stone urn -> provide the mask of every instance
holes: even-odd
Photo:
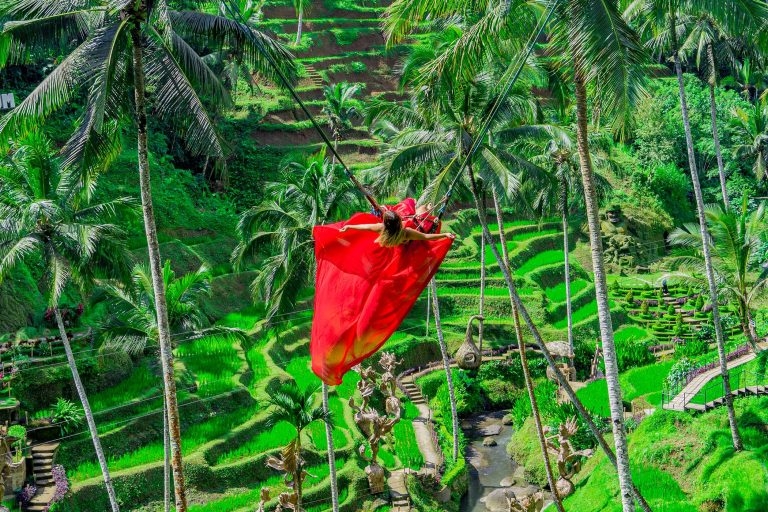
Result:
[[[472,370],[480,367],[482,360],[482,355],[481,351],[475,343],[472,334],[472,323],[476,318],[479,322],[483,322],[484,318],[478,314],[469,318],[464,342],[459,348],[455,355],[456,364],[461,368],[467,370]]]

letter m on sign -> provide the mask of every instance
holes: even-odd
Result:
[[[0,109],[4,110],[11,109],[15,108],[15,102],[13,93],[0,93]]]

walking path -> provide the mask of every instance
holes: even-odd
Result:
[[[678,411],[693,410],[702,412],[708,410],[714,406],[721,405],[724,401],[715,400],[706,405],[693,403],[691,401],[699,392],[701,389],[714,379],[720,376],[721,372],[720,367],[718,366],[697,376],[682,389],[682,391],[671,400],[663,405],[663,409]],[[745,364],[755,359],[756,355],[756,351],[752,351],[742,356],[727,363],[727,367],[729,370]],[[746,387],[745,390],[733,390],[732,394],[736,395],[747,394],[751,389]],[[758,345],[758,351],[768,349],[768,342],[764,342]],[[762,393],[760,390],[756,390],[755,394]]]

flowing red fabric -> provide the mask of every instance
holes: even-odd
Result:
[[[370,214],[358,213],[347,221],[321,226],[315,226],[313,231],[317,266],[314,308],[310,348],[313,372],[329,385],[338,385],[347,371],[377,351],[399,326],[444,259],[452,243],[451,239],[413,241],[391,248],[385,248],[376,243],[377,232],[351,230],[341,233],[340,228],[348,224],[373,224],[381,222],[380,218]],[[406,227],[431,227],[436,218],[428,216],[415,217],[415,201],[409,198],[391,208],[400,214]]]

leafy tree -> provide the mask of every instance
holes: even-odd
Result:
[[[575,355],[570,285],[571,281],[569,245],[570,224],[568,219],[575,219],[583,205],[584,197],[579,168],[579,158],[576,145],[571,133],[565,130],[557,130],[554,137],[550,137],[531,160],[545,170],[546,177],[543,181],[532,175],[527,185],[534,190],[533,206],[542,214],[555,213],[560,215],[563,229],[564,269],[566,296],[567,337],[571,353]],[[596,173],[595,178],[599,196],[604,198],[611,185],[601,173]],[[610,164],[606,153],[593,152],[592,157],[598,168],[605,168]]]
[[[281,469],[292,475],[292,485],[297,495],[297,510],[302,510],[302,486],[304,475],[304,462],[301,456],[302,448],[301,434],[308,426],[317,421],[321,421],[327,424],[333,424],[333,419],[331,413],[321,407],[315,407],[315,389],[310,388],[300,389],[296,382],[292,380],[281,384],[275,391],[269,393],[269,402],[272,407],[267,423],[267,428],[274,428],[283,421],[288,424],[296,430],[296,437],[283,451],[283,463],[285,467]]]
[[[361,86],[358,84],[351,84],[343,82],[323,87],[323,91],[325,99],[325,103],[323,107],[323,112],[328,118],[328,123],[331,130],[335,148],[342,139],[344,131],[348,130],[352,128],[352,120],[360,114],[355,104],[354,97],[361,92]]]
[[[750,108],[735,108],[733,112],[733,123],[741,136],[743,143],[733,148],[734,158],[753,160],[753,170],[759,181],[765,178],[768,165],[768,102],[761,101],[756,103]]]
[[[154,294],[150,270],[144,265],[138,265],[133,268],[129,286],[122,283],[106,283],[102,285],[101,295],[106,298],[111,314],[108,320],[102,327],[103,349],[112,350],[123,350],[131,354],[142,354],[148,346],[157,347],[159,343]],[[200,307],[200,300],[204,297],[210,295],[210,276],[204,267],[178,278],[167,260],[163,268],[163,280],[168,305],[169,325],[174,333],[198,331],[197,336],[202,336],[200,329],[208,325],[208,319]],[[170,510],[170,439],[167,424],[167,406],[164,399],[163,407],[164,467],[164,505],[166,511]],[[236,335],[237,331],[230,329],[216,328],[215,331],[229,335]],[[206,334],[212,334],[209,329]]]
[[[127,252],[124,233],[115,223],[133,204],[129,198],[119,198],[110,202],[98,203],[89,201],[87,192],[72,173],[62,170],[60,162],[56,159],[50,141],[34,133],[15,146],[9,161],[0,168],[0,280],[6,277],[20,264],[41,268],[49,307],[53,309],[57,325],[77,392],[82,405],[113,512],[117,512],[119,507],[87,394],[80,377],[60,308],[61,299],[67,287],[75,287],[85,296],[98,278],[124,277]]]
[[[232,257],[235,267],[242,268],[246,261],[264,259],[259,263],[260,272],[252,284],[254,295],[264,299],[268,306],[267,319],[276,314],[294,310],[300,292],[312,284],[314,276],[314,247],[312,237],[313,226],[339,220],[362,207],[362,201],[352,182],[339,174],[326,158],[324,150],[318,153],[287,162],[281,172],[278,180],[266,185],[266,197],[272,198],[242,214],[237,228],[239,240]]]
[[[733,208],[726,210],[717,206],[709,206],[705,211],[710,239],[709,244],[720,296],[733,300],[737,305],[739,322],[746,337],[754,348],[758,341],[753,312],[756,300],[764,293],[768,282],[768,276],[758,256],[758,251],[761,245],[768,237],[768,220],[764,203],[753,211],[749,211],[746,196],[738,210]],[[687,224],[671,233],[670,242],[688,249],[688,256],[680,256],[682,263],[691,266],[694,271],[703,273],[705,261],[700,247],[703,245],[701,228],[694,224]]]
[[[61,41],[76,41],[77,45],[30,95],[0,121],[0,140],[35,125],[66,105],[82,91],[87,92],[84,113],[75,132],[64,148],[64,165],[79,171],[85,191],[93,191],[93,175],[120,152],[119,121],[128,118],[136,123],[139,180],[151,275],[154,289],[166,400],[168,404],[176,507],[178,512],[187,512],[186,494],[182,470],[181,439],[167,308],[152,198],[148,152],[148,89],[154,92],[153,114],[162,120],[174,120],[192,152],[216,158],[224,155],[222,144],[197,92],[201,91],[216,104],[229,104],[229,95],[192,45],[198,43],[207,47],[232,49],[268,78],[273,79],[277,72],[268,65],[267,54],[291,76],[295,75],[290,55],[284,48],[263,34],[237,22],[202,12],[172,10],[165,0],[85,0],[80,4],[66,0],[0,0],[0,19],[6,20],[2,32],[6,42],[0,47],[0,63],[14,62],[47,44],[59,47]],[[208,2],[188,0],[188,5],[197,6]]]
[[[694,143],[689,116],[681,58],[682,43],[679,38],[681,25],[681,21],[690,16],[708,15],[723,29],[735,32],[751,26],[756,29],[761,26],[768,17],[768,5],[758,0],[722,0],[718,1],[706,0],[687,1],[677,0],[638,0],[628,10],[629,15],[638,19],[642,31],[646,36],[649,47],[661,54],[671,55],[678,84],[678,93],[688,156],[688,160],[702,239],[702,252],[712,306],[713,321],[715,326],[720,366],[733,443],[735,450],[741,450],[743,446],[738,430],[731,392],[725,350],[725,342],[720,321],[717,287],[710,247],[706,242],[709,238],[703,195],[698,173]]]

